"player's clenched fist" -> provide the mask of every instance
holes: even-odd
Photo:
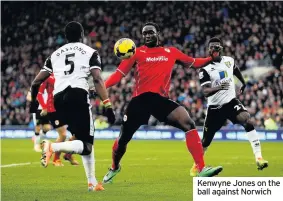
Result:
[[[109,99],[105,99],[107,100],[102,101],[105,108],[105,115],[108,119],[108,121],[110,124],[114,124],[115,122],[115,114],[112,108],[112,107],[111,103]]]
[[[110,124],[114,124],[115,122],[115,114],[112,108],[113,107],[110,107],[106,108],[105,116],[106,115],[108,119],[108,121]]]

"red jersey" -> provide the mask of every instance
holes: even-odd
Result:
[[[53,74],[43,82],[40,86],[39,91],[37,97],[37,98],[39,102],[42,107],[42,109],[47,109],[47,112],[54,112],[56,111],[54,105],[54,101],[53,94],[55,79],[53,75]],[[45,102],[43,96],[45,90],[46,90],[48,95],[46,103]]]
[[[174,47],[159,47],[149,48],[146,46],[142,46],[137,48],[134,56],[129,59],[123,60],[118,67],[117,70],[125,76],[131,69],[135,64],[135,84],[133,93],[133,97],[134,97],[146,92],[151,92],[160,94],[162,96],[168,97],[172,70],[176,61],[182,62],[185,66],[190,67],[195,63],[195,59],[183,53]]]

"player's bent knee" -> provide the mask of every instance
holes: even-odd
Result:
[[[237,116],[237,120],[242,123],[248,122],[248,121],[250,118],[250,114],[247,112],[242,112]]]
[[[253,125],[249,119],[246,124],[244,126],[246,132],[249,132],[255,129]]]
[[[51,126],[48,124],[44,124],[43,127],[43,132],[45,132],[45,133],[51,130]]]
[[[66,138],[66,129],[63,125],[62,127],[60,127],[56,129],[58,133],[61,138]]]
[[[92,150],[92,146],[94,146],[92,144],[87,142],[83,142],[84,147],[82,152],[81,155],[87,155],[91,154]]]

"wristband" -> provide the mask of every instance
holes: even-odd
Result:
[[[102,100],[104,107],[110,107],[111,106],[111,102],[110,102],[109,98],[107,99],[103,101]]]

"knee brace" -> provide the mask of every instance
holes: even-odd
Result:
[[[91,154],[92,150],[92,148],[93,144],[87,142],[83,142],[83,150],[81,154],[79,155],[87,155]]]

